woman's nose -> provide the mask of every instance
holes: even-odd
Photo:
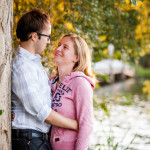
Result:
[[[57,51],[61,51],[62,50],[61,46],[60,46],[56,48]]]

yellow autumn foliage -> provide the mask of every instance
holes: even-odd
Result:
[[[102,51],[103,55],[107,55],[108,53],[108,49],[105,49]]]
[[[142,49],[139,53],[140,56],[144,56],[145,55],[145,51],[143,50]]]
[[[142,88],[144,94],[145,93],[146,93],[148,98],[150,98],[150,80],[145,80],[143,84],[143,90]]]
[[[105,32],[101,32],[101,30],[100,30],[96,32],[95,33],[99,33],[99,34],[92,36],[91,35],[92,31],[94,33],[94,29],[94,28],[88,28],[90,25],[92,21],[90,21],[88,25],[88,23],[86,23],[86,18],[97,20],[98,15],[92,14],[92,17],[89,15],[93,12],[89,8],[86,14],[82,14],[80,9],[76,9],[80,4],[84,4],[86,3],[80,0],[79,1],[59,0],[42,0],[44,1],[38,0],[14,0],[13,4],[14,10],[14,18],[13,43],[13,47],[17,48],[18,42],[15,33],[17,23],[19,19],[22,15],[23,13],[28,11],[35,7],[42,9],[49,13],[51,17],[52,27],[52,32],[51,36],[52,36],[50,48],[43,53],[43,55],[51,66],[52,58],[53,54],[53,50],[57,45],[57,43],[62,34],[70,32],[76,32],[80,34],[82,34],[82,26],[85,26],[85,31],[83,31],[84,36],[86,39],[86,34],[91,36],[92,37],[98,39],[95,43],[92,41],[90,44],[94,44],[100,45],[99,42],[102,42],[104,46],[103,46],[101,50],[103,49],[102,56],[106,56],[108,55],[108,51],[106,47],[108,40],[109,40],[108,35],[110,24],[107,24],[103,23],[103,19],[99,17],[99,19],[97,22],[101,20],[102,30],[107,31]],[[138,11],[139,12],[137,16],[137,20],[141,23],[137,25],[136,30],[136,36],[134,37],[137,41],[139,40],[143,45],[142,49],[141,47],[141,52],[135,53],[133,49],[133,53],[131,48],[127,46],[125,41],[124,49],[127,49],[129,54],[134,57],[134,54],[143,56],[146,53],[150,53],[150,35],[146,34],[150,31],[150,18],[149,20],[150,8],[147,7],[150,6],[150,1],[148,0],[144,0],[144,2],[137,1],[137,6],[135,6],[131,4],[131,0],[124,0],[120,1],[116,2],[114,2],[114,6],[121,11],[125,12],[134,9]],[[114,57],[117,58],[121,58],[122,53],[118,51],[121,50],[116,48],[114,53]],[[86,12],[86,5],[83,5],[83,10],[85,9]],[[74,30],[77,25],[79,30]],[[128,30],[128,26],[125,26],[125,30]],[[102,17],[105,18],[105,15],[102,14]],[[96,30],[96,25],[98,24],[92,24],[94,25]],[[91,3],[88,1],[87,6]],[[82,17],[85,16],[85,20],[80,18],[84,18]],[[109,12],[108,13],[110,15],[114,15]],[[104,25],[105,29],[102,29]],[[93,9],[97,9],[96,7]],[[101,7],[98,9],[102,9]],[[126,3],[121,2],[123,1]],[[87,33],[89,32],[90,34]],[[88,36],[87,39],[89,38]],[[121,42],[120,45],[122,44]]]
[[[65,25],[68,30],[73,30],[73,26],[71,22],[64,22]]]
[[[117,4],[119,3],[115,2],[115,6],[118,7],[123,11],[127,11],[134,10],[138,11],[139,15],[138,14],[137,18],[140,23],[140,24],[137,25],[136,30],[136,34],[135,38],[136,40],[140,40],[143,44],[143,49],[146,49],[145,54],[147,53],[147,50],[149,46],[148,46],[150,42],[150,33],[149,35],[150,27],[150,15],[149,17],[150,11],[150,1],[148,0],[144,0],[143,2],[141,1],[137,1],[137,5],[135,7],[132,3],[131,5],[131,0],[124,0],[125,4],[121,3],[123,4]],[[140,52],[141,56],[143,56],[144,54],[144,52]]]
[[[100,41],[105,41],[107,37],[106,35],[101,35],[98,37],[102,40]]]
[[[58,6],[58,9],[63,12],[64,10],[64,3],[62,2],[60,2]]]

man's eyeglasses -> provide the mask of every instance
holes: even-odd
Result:
[[[47,41],[49,41],[51,37],[50,35],[47,35],[35,32],[40,36],[46,36],[47,37]]]

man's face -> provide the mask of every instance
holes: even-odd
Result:
[[[51,32],[51,25],[49,21],[48,23],[46,23],[44,28],[41,32],[40,34],[39,32],[39,36],[37,33],[37,39],[35,44],[35,48],[36,54],[41,54],[44,50],[46,48],[47,44],[50,44],[50,40],[48,36],[52,33]],[[46,34],[47,36],[45,36]],[[40,39],[39,37],[40,35]]]

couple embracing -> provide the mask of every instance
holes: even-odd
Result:
[[[54,51],[54,61],[57,66],[56,71],[56,75],[49,78],[48,77],[40,61],[41,56],[40,55],[50,42],[51,26],[49,15],[38,9],[33,9],[22,16],[18,22],[16,31],[17,37],[20,41],[20,44],[18,52],[12,64],[12,112],[15,114],[12,122],[12,150],[87,150],[88,148],[90,136],[93,128],[93,100],[94,78],[91,69],[91,58],[90,51],[84,39],[74,34],[68,34],[63,36]]]

